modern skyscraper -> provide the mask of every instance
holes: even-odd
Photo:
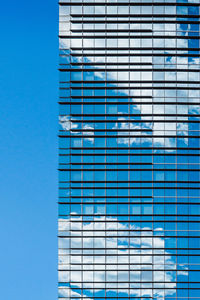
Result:
[[[200,0],[126,0],[92,1],[86,0],[69,2],[60,0],[60,115],[59,150],[60,154],[59,179],[60,188],[59,199],[59,299],[115,300],[120,299],[160,299],[173,300],[200,299],[200,280],[199,199],[199,161],[200,73],[199,18]]]

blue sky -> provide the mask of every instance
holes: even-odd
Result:
[[[0,274],[1,290],[1,299],[8,300],[14,299],[55,300],[57,295],[57,220],[57,127],[57,94],[58,74],[57,70],[58,52],[57,28],[58,10],[57,0],[48,0],[22,1],[2,1],[0,17],[1,26],[0,69],[0,96],[1,100],[0,119],[1,140],[0,145],[0,154],[1,208],[0,229],[1,241],[1,270]]]

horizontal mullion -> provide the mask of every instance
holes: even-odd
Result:
[[[59,2],[59,5],[64,6],[103,6],[144,6],[174,6],[172,7],[181,6],[200,6],[200,3],[176,3],[168,2],[164,3],[160,1],[159,3],[159,1],[155,3],[149,2],[142,2],[138,1],[130,2],[131,1],[125,2],[113,2],[115,1],[107,2],[103,1],[95,2],[72,2],[74,3],[67,1],[66,1]]]
[[[89,235],[79,236],[70,236],[58,235],[59,238],[66,238],[66,237],[71,239],[72,238],[92,238],[90,239],[99,238],[136,238],[148,238],[153,240],[157,238],[162,238],[163,240],[166,238],[189,238],[200,238],[200,236],[191,236],[187,235],[183,236],[173,235],[166,235],[168,236],[160,235],[153,236],[147,235],[106,235],[97,235],[93,236]],[[82,231],[74,230],[74,232],[81,232],[85,233],[88,231]],[[69,231],[73,233],[73,231],[71,230]],[[143,249],[141,246],[139,249]],[[125,228],[124,232],[127,231]],[[101,230],[101,232],[104,231],[106,230]],[[92,232],[96,232],[98,231],[94,231]],[[116,249],[119,250],[119,248]],[[91,229],[90,232],[92,231]],[[149,249],[151,249],[150,247]],[[117,229],[116,230],[117,232]],[[133,233],[133,230],[132,231]],[[200,269],[200,266],[199,267]]]
[[[114,190],[112,189],[121,190],[133,190],[131,189],[136,190],[157,190],[170,189],[168,188],[175,190],[199,190],[199,187],[168,187],[170,186],[164,187],[166,186],[158,187],[142,187],[144,186],[140,187],[136,186],[132,187],[121,187],[116,186],[110,187],[94,187],[96,186],[90,187],[73,187],[75,186],[69,188],[72,190]],[[66,188],[60,188],[60,190],[67,190],[68,188],[68,187]]]
[[[124,113],[123,115],[117,114],[69,114],[73,117],[120,117],[138,117],[149,116],[153,117],[157,116],[162,117],[173,117],[171,116],[178,117],[196,117],[194,118],[200,117],[200,114],[177,114],[160,114],[154,113],[144,114],[134,114]],[[118,120],[122,123],[126,123],[127,120]],[[166,121],[161,119],[162,120],[158,120],[161,122]],[[93,120],[91,121],[95,123],[95,120]],[[174,122],[177,120],[171,120]],[[74,120],[75,123],[77,120]],[[138,122],[141,120],[137,120]],[[74,122],[73,121],[73,120],[70,121]],[[181,121],[184,122],[184,120]]]
[[[105,202],[101,202],[98,204],[104,205],[109,204],[113,205],[112,204],[118,205],[116,204],[125,204],[127,205],[132,204],[143,205],[141,204],[165,205],[169,204],[170,205],[195,205],[200,203],[192,202],[178,202],[180,201],[172,202],[154,202],[150,201],[140,202],[134,201],[134,203],[130,202],[118,202],[120,201],[107,202],[103,201]],[[78,202],[73,201],[73,202],[66,201],[64,202],[58,202],[58,204],[62,205],[81,204],[85,205],[85,202],[76,201]],[[134,229],[134,231],[148,231],[153,232],[153,230],[149,229],[151,230]],[[89,201],[91,202],[87,202],[87,204],[96,205],[97,203],[95,202]],[[111,232],[114,230],[112,229],[107,229],[103,231]],[[117,229],[117,231],[125,231],[122,229]],[[132,231],[132,229],[126,229],[126,231]],[[192,231],[200,231],[198,230],[189,230]],[[96,232],[97,230],[93,230]],[[98,231],[102,231],[103,230],[100,230]],[[156,232],[155,229],[154,232]],[[78,230],[73,230],[76,231]],[[167,229],[166,231],[168,231]],[[86,232],[85,230],[84,232]]]
[[[171,171],[175,172],[180,171],[186,172],[190,171],[195,172],[199,172],[200,170],[200,169],[179,169],[175,168],[163,169],[165,168],[159,169],[150,168],[142,169],[132,168],[126,169],[128,168],[122,169],[124,168],[117,169],[101,168],[97,169],[93,169],[89,168],[90,169],[83,168],[85,169],[79,168],[74,169],[68,168],[59,168],[58,170],[62,172],[63,171],[75,172],[78,171],[88,171],[92,172],[97,171],[105,172],[106,171],[116,171],[114,172],[121,171],[154,171]]]
[[[185,256],[185,254],[178,254],[168,253],[170,254],[165,254],[165,257],[169,257],[170,256],[174,257],[179,256]],[[131,254],[127,254],[125,255],[129,257],[138,256],[146,256],[146,254],[144,253],[137,254],[133,254],[129,253]],[[70,256],[80,256],[80,254],[78,253],[70,253]],[[106,256],[119,256],[119,254],[112,254],[106,253]],[[161,254],[151,253],[151,256],[163,256],[163,254]],[[194,257],[199,256],[199,254],[188,254],[189,257]],[[81,253],[81,256],[88,256],[88,254],[86,253]],[[90,256],[96,256],[96,253],[90,253]],[[104,254],[99,253],[98,256],[105,256],[105,252]],[[192,283],[191,281],[190,283]],[[194,283],[196,283],[195,281]]]
[[[163,217],[162,222],[165,223],[192,223],[199,224],[200,222],[200,221],[189,220],[165,220]],[[98,221],[97,219],[95,220],[81,220],[81,222],[88,223],[102,223],[102,221]],[[141,220],[137,219],[136,221],[140,223],[147,223],[152,222],[152,220]],[[106,224],[110,222],[115,223],[119,223],[119,220],[115,221],[116,220],[112,220],[110,221],[104,220],[105,225]],[[132,220],[128,220],[128,219],[125,221],[121,221],[120,219],[120,223],[131,223],[134,221]],[[80,223],[80,220],[71,219],[70,222],[73,223]],[[153,224],[154,223],[159,223],[162,221],[160,220],[153,220]],[[112,215],[112,217],[119,217],[119,215]],[[93,215],[95,217],[99,215]],[[195,256],[199,256],[199,253],[198,255]],[[159,254],[162,255],[164,254]],[[131,217],[133,217],[132,215]],[[145,250],[144,248],[143,250]],[[140,216],[141,218],[141,215]],[[166,218],[166,215],[165,216]]]
[[[124,120],[114,119],[116,120],[110,120],[106,119],[102,120],[89,120],[85,119],[87,120],[75,120],[74,123],[164,123],[198,123],[199,125],[199,121],[183,120],[167,120],[163,119],[157,120],[150,119],[140,120],[135,119],[131,120],[130,119]],[[112,117],[112,115],[106,115],[103,117]],[[175,116],[177,115],[170,115],[170,117],[173,116],[177,117]],[[98,116],[96,115],[92,115],[92,117]],[[85,117],[85,115],[80,115],[83,117]],[[151,115],[152,117],[156,115]],[[189,115],[190,117],[194,115]],[[71,120],[72,122],[73,124],[73,120]],[[117,116],[120,117],[120,115]],[[60,137],[62,137],[61,135]],[[107,149],[106,147],[105,149]],[[141,115],[140,116],[141,118]]]
[[[105,32],[103,35],[83,35],[85,34],[79,35],[59,35],[59,38],[64,39],[70,39],[85,38],[96,39],[101,38],[108,39],[106,38],[113,39],[125,39],[129,38],[144,39],[150,39],[148,38],[155,39],[184,39],[188,40],[193,39],[199,40],[200,38],[199,36],[190,36],[172,35],[173,36],[167,35],[128,35],[106,35],[106,29]],[[118,31],[116,28],[115,33],[119,32]],[[129,33],[129,29],[125,32]]]
[[[120,129],[120,128],[118,129],[70,129],[70,132],[73,133],[81,133],[79,132],[88,133],[96,133],[94,132],[102,133],[102,135],[99,136],[101,136],[106,132],[107,134],[107,132],[111,133],[111,132],[115,133],[119,133],[117,136],[120,136],[120,131],[121,132],[129,133],[132,132],[139,132],[141,135],[144,131],[145,132],[148,134],[152,134],[157,132],[152,129],[133,129],[129,128],[125,129]],[[185,134],[184,137],[194,137],[195,138],[200,137],[199,135],[189,135],[189,133],[187,136]],[[184,135],[182,134],[177,134],[175,135],[169,135],[168,136],[172,136],[179,137]],[[200,130],[194,132],[197,134],[198,134]],[[60,130],[60,132],[65,132],[65,130]],[[157,134],[154,134],[154,136],[157,136]],[[162,136],[165,137],[167,136],[167,135]],[[176,131],[180,131],[178,130],[173,130]],[[132,136],[133,135],[129,135],[127,136]],[[110,133],[109,135],[106,136],[110,136]],[[163,129],[162,131],[164,131]],[[189,130],[188,132],[190,132]],[[124,135],[126,136],[128,135]],[[91,136],[92,138],[92,135]]]
[[[128,65],[135,66],[133,65],[140,66],[153,66],[153,63],[139,63],[135,62],[137,63],[132,62],[128,63],[130,62],[92,62],[84,63],[86,62],[78,63],[73,63],[73,62],[69,64],[72,66],[97,66],[95,65],[100,66],[111,66],[115,65],[114,66],[118,65],[120,66],[124,65]],[[69,65],[67,64],[60,64],[60,66],[65,65]]]
[[[128,266],[132,265],[133,266],[137,265],[142,266],[150,266],[155,265],[153,266],[162,265],[164,268],[165,263],[159,264],[161,263],[146,263],[148,262],[142,263],[136,263],[132,262],[122,263],[119,262],[115,263],[110,262],[106,262],[102,265],[109,266],[117,265],[122,266]],[[100,265],[101,267],[102,263],[97,262],[93,262],[89,263],[85,262],[83,263],[82,261],[81,266],[88,266],[86,265],[92,266],[96,266]],[[71,262],[70,265],[73,266],[78,266],[81,264],[79,263]],[[180,264],[183,265],[188,266],[199,265],[197,264],[183,263],[185,264]],[[174,266],[173,262],[172,264],[167,264],[170,266]],[[66,265],[61,263],[60,265]],[[64,254],[63,256],[65,256]],[[96,289],[95,287],[94,289]],[[97,289],[99,289],[98,287]]]
[[[143,102],[135,102],[137,101],[131,102],[94,102],[76,102],[70,101],[68,102],[58,102],[60,106],[61,105],[78,105],[76,106],[83,105],[106,105],[104,106],[111,105],[132,105],[130,106],[139,105],[168,105],[188,105],[193,106],[200,105],[200,102],[164,102],[156,102],[158,101],[147,102],[141,101]],[[63,115],[65,114],[61,114],[59,115]]]
[[[133,99],[131,98],[138,99],[154,99],[153,96],[128,96],[130,95],[124,96],[120,95],[119,97],[119,95],[113,96],[102,96],[98,95],[88,96],[76,96],[70,95],[72,96],[68,99],[72,98],[70,99],[81,99],[79,98],[86,99],[104,99],[105,101],[105,97],[107,99]],[[66,96],[65,98],[67,98]],[[197,99],[199,99],[198,97]],[[188,97],[187,98],[188,100]]]
[[[148,165],[152,166],[154,164],[152,163],[116,163],[118,162],[114,163],[93,163],[89,162],[91,163],[70,163],[70,165],[75,165],[73,166],[78,165],[86,165],[84,166],[91,165]]]
[[[124,180],[111,181],[91,180],[92,181],[82,180],[78,181],[70,180],[69,182],[74,184],[75,183],[97,183],[97,184],[101,183],[105,184],[112,183],[110,184],[117,183],[115,184],[122,183],[155,183],[174,183],[185,183],[189,184],[194,183],[200,183],[200,181],[193,181],[187,180],[189,181],[183,180],[184,181],[176,180],[167,180],[163,181],[147,180],[132,180],[122,181]],[[66,183],[62,181],[61,181],[59,182]],[[117,187],[120,188],[122,187]]]
[[[105,51],[135,51],[139,50],[144,51],[146,50],[151,51],[167,51],[171,50],[174,51],[174,50],[179,51],[199,51],[199,46],[198,48],[194,48],[182,47],[177,48],[171,47],[173,48],[167,47],[168,48],[162,47],[133,47],[135,48],[131,47],[71,47],[71,50],[84,50],[96,51],[100,50]],[[63,48],[59,50],[70,50],[67,48]],[[168,56],[171,56],[169,52]],[[151,55],[153,55],[152,52]],[[199,54],[198,52],[197,56]]]
[[[110,87],[99,87],[97,86],[89,87],[82,85],[84,86],[75,87],[71,86],[70,89],[73,90],[81,90],[79,89],[86,90],[141,90],[145,89],[152,90],[191,90],[189,89],[195,90],[199,90],[200,88],[197,86],[193,87],[187,86],[164,86],[151,86],[151,82],[148,83],[150,84],[144,85],[141,80],[141,85],[135,86],[118,86],[118,85]],[[113,69],[113,70],[118,72],[122,70],[123,69]],[[60,90],[66,90],[69,88],[60,88]],[[110,71],[108,70],[104,69],[106,70],[104,71]],[[198,82],[199,81],[195,82],[198,83]],[[134,96],[131,97],[134,98]],[[128,85],[128,82],[127,83]],[[105,97],[106,99],[106,96]]]
[[[153,201],[153,196],[142,196],[144,195],[136,196],[130,196],[132,195],[126,196],[120,196],[118,195],[114,197],[113,196],[109,196],[105,195],[107,196],[90,196],[89,198],[94,199],[112,199],[114,198],[118,200],[119,199],[126,199],[127,201],[127,198],[133,199],[137,199],[139,198],[144,199],[148,199],[149,201]],[[64,198],[65,199],[88,199],[88,197],[89,196],[75,196],[71,195],[70,197],[60,197],[60,199]],[[200,197],[183,197],[186,198],[188,200],[194,198],[199,198],[200,200]],[[177,200],[177,202],[179,198],[178,196]],[[113,202],[108,202],[111,203]],[[157,197],[156,199],[158,199]]]
[[[75,129],[70,129],[70,132],[78,133],[81,132],[103,132],[101,133],[106,132],[128,132],[126,131],[131,132],[145,132],[149,133],[148,132],[152,133],[153,131],[153,129],[77,129],[79,130]]]
[[[162,247],[158,248],[151,247],[153,248],[144,248],[134,247],[130,250],[139,250],[139,249],[143,251],[143,250],[147,251],[152,250],[180,250],[180,248],[166,248]],[[73,248],[69,248],[65,247],[67,248],[61,248],[63,249],[80,250],[109,250],[113,250],[113,248],[106,247],[102,248],[96,248],[92,247],[90,248],[86,247],[82,247],[78,248],[79,247]],[[195,251],[200,250],[200,247],[196,248],[183,248],[182,246],[181,250],[197,250]],[[122,249],[125,250],[129,250],[131,249],[127,247],[125,249],[125,247],[123,248],[119,248],[116,250],[121,250],[122,252]],[[137,254],[140,256],[141,256],[141,254]],[[119,254],[116,255],[119,256]],[[135,256],[135,255],[136,254],[132,255]],[[151,254],[150,254],[151,256],[153,255]],[[164,254],[161,255],[164,256]],[[171,252],[170,255],[171,257]],[[129,253],[128,256],[130,255]],[[193,270],[188,270],[191,271]],[[193,271],[195,271],[194,269]],[[105,257],[105,254],[104,255]],[[102,284],[102,281],[101,282]],[[130,284],[130,281],[129,282]]]
[[[118,24],[147,24],[151,23],[152,24],[156,23],[161,24],[200,24],[200,21],[186,20],[156,20],[152,18],[151,20],[129,20],[131,19],[123,20],[106,20],[108,19],[102,20],[83,20],[85,19],[77,20],[71,19],[70,22],[72,23],[76,23],[80,24],[84,23],[97,24],[101,23],[105,24],[109,23]]]
[[[116,53],[117,56],[125,56],[125,57],[129,56],[133,56],[133,57],[137,56],[158,57],[156,56],[166,57],[170,56],[190,57],[199,57],[200,55],[198,54],[185,54],[169,53],[171,54],[165,53],[127,53],[129,54],[121,53]],[[109,53],[93,53],[95,54],[88,53],[80,54],[74,53],[70,53],[70,57],[71,56],[80,57],[88,56],[86,57],[113,57],[113,54]],[[69,56],[69,55],[61,54],[59,55],[62,56]]]
[[[132,83],[162,83],[160,84],[164,83],[183,84],[195,84],[198,82],[196,81],[187,81],[173,80],[175,81],[169,80],[106,80],[108,81],[102,80],[97,80],[99,81],[91,80],[70,80],[70,83],[75,84],[79,83],[82,84],[119,84],[123,83],[127,84]],[[188,71],[190,70],[189,68]]]
[[[118,150],[118,151],[123,150],[130,151],[128,150],[133,150],[133,148],[121,147],[95,147],[95,149],[91,149],[91,147],[69,147],[70,150],[88,150],[92,151],[101,150]],[[153,146],[146,147],[142,147],[140,146],[134,149],[135,150],[146,150],[150,151],[159,150],[167,150],[168,152],[169,148],[167,147],[162,147],[162,149],[159,147],[151,147]],[[182,150],[186,151],[191,150],[200,150],[200,148],[198,147],[189,147],[185,148],[181,147],[170,147],[171,150]],[[59,148],[62,149],[67,149],[65,148]],[[164,155],[166,154],[161,153]],[[152,153],[153,155],[153,152]]]
[[[181,138],[192,138],[199,139],[200,137],[200,136],[196,136],[182,135],[164,135],[164,136],[160,134],[161,135],[152,135],[148,134],[144,135],[140,134],[136,135],[131,134],[133,135],[128,134],[126,135],[117,135],[119,134],[113,135],[97,135],[99,136],[91,135],[76,135],[78,136],[71,135],[67,135],[63,134],[62,137],[69,138],[87,138],[85,139],[92,138],[114,138],[112,139],[121,138],[129,138],[127,139],[136,138],[145,138],[143,139],[152,138],[164,138],[164,139],[168,138],[172,138],[176,139]],[[60,134],[59,137],[61,137]],[[127,131],[128,133],[128,130]]]
[[[124,272],[143,271],[147,271],[151,272],[162,271],[168,272],[173,271],[183,271],[183,269],[164,268],[164,267],[159,269],[157,268],[144,269],[133,268],[131,266],[135,265],[131,263],[128,264],[126,264],[132,268],[126,269],[127,268],[121,268],[117,270],[113,268],[114,269],[112,269],[90,268],[88,270],[82,268],[78,269],[74,268],[73,270],[72,268],[68,269],[68,264],[59,264],[59,267],[63,267],[62,268],[66,265],[67,266],[66,271],[79,271],[77,272],[88,271],[95,272],[102,271],[106,273],[106,272],[110,272],[115,271],[115,272],[120,271]],[[120,288],[115,287],[117,288],[112,288],[112,290],[119,290],[123,289],[126,290],[133,290],[133,288],[124,288],[118,287]],[[173,289],[169,287],[167,288],[162,288],[164,287],[157,288],[153,287],[153,289],[165,290],[170,289],[170,290]],[[189,272],[191,271],[194,272],[200,271],[200,267],[199,269],[193,270],[185,270]],[[199,287],[197,288],[187,288],[189,287],[185,288],[184,289],[195,290],[200,289]],[[142,290],[149,289],[148,287],[141,287]],[[166,281],[159,281],[160,284],[162,282],[166,284],[166,283],[170,283]],[[93,265],[96,267],[96,264],[91,264],[90,263],[90,267]],[[153,264],[147,264],[148,265],[155,266],[155,264],[151,263]],[[144,283],[144,281],[138,281],[138,283]],[[99,290],[99,288],[92,288],[94,291],[95,289]],[[84,264],[80,264],[80,266],[85,266]],[[143,264],[140,266],[146,266],[146,264]],[[158,281],[153,281],[153,283],[157,283]],[[71,264],[70,262],[70,266],[72,266],[75,264]],[[130,299],[128,295],[126,298]],[[78,289],[83,290],[82,288],[78,288]],[[149,281],[145,281],[149,283],[151,282]],[[183,288],[175,288],[177,289],[181,289]],[[89,289],[87,288],[84,289],[87,290]],[[116,282],[119,282],[117,279]],[[115,265],[114,263],[111,265]],[[59,269],[62,270],[63,272],[63,269]],[[96,283],[96,280],[95,282],[92,283]],[[104,297],[101,298],[105,299]],[[175,283],[175,281],[172,282]],[[182,283],[181,280],[180,283]],[[139,248],[142,249],[144,248]]]
[[[119,296],[121,295],[105,297],[106,296],[96,296],[96,294],[94,299],[104,300],[107,299],[120,299],[124,300],[125,299],[129,300],[129,298],[139,300],[137,299],[143,300],[156,299],[155,297],[147,296],[136,296],[126,295],[128,296]],[[136,281],[132,281],[128,280],[128,285],[129,284],[132,283],[136,284],[137,283],[141,284],[146,283],[150,284],[161,283],[165,284],[170,283],[176,284],[179,283],[185,283],[187,284],[192,282],[184,281],[142,281],[140,280]],[[167,290],[182,290],[183,288],[181,287],[172,287],[149,287],[137,287],[137,290],[145,291],[148,290],[162,290],[160,291]],[[126,284],[127,282],[125,281],[119,281],[119,280],[108,282],[109,281],[104,281],[98,280],[100,281],[87,281],[87,283],[95,284],[96,283],[121,283]],[[109,288],[109,289],[117,291],[123,289],[129,290],[133,290],[134,289],[129,287],[125,288],[118,287],[114,288]],[[76,285],[79,284],[83,284],[86,282],[82,281],[73,281],[69,283]],[[169,299],[177,299],[184,300],[189,299],[194,299],[198,300],[199,299],[195,297],[189,298],[173,298],[169,297]],[[90,297],[91,298],[84,296],[78,295],[75,299],[93,299]],[[184,287],[184,291],[185,290],[199,290],[199,288],[194,288]],[[183,270],[182,268],[182,271],[193,272],[198,271],[196,270]],[[70,299],[67,297],[59,297],[59,299]],[[143,269],[145,270],[136,270],[139,271],[155,271],[153,270],[149,270]],[[84,292],[84,288],[77,288],[76,286],[76,290],[83,290]],[[105,293],[105,288],[97,288],[99,290],[104,290]],[[171,270],[165,269],[166,273],[168,271],[173,271]],[[69,271],[78,271],[80,270],[71,270]],[[200,283],[200,282],[197,281],[193,283]],[[66,270],[59,270],[60,271],[66,271]],[[89,288],[85,288],[86,291]],[[91,271],[89,270],[83,270],[86,271]],[[114,270],[117,271],[122,271],[120,270]],[[100,271],[105,271],[101,269]],[[67,269],[68,272],[69,270],[70,269]],[[161,298],[159,299],[163,299],[165,298]],[[81,248],[84,249],[86,248]],[[89,290],[91,289],[90,287]]]
[[[104,29],[106,30],[100,29],[72,29],[69,31],[73,32],[82,33],[86,32],[87,33],[100,33],[98,32],[107,33],[112,33],[112,32],[116,33],[116,31],[119,32],[123,32],[140,33],[153,33],[153,30],[149,29],[140,29],[136,30],[132,29]],[[62,22],[60,23],[64,23],[66,22]]]
[[[116,196],[114,197],[110,196],[90,196],[91,199],[114,199],[112,198],[121,199],[128,199],[126,198],[135,199],[141,198],[144,199],[149,199],[153,201],[153,197],[143,196],[137,197],[139,196]],[[69,201],[72,199],[88,199],[88,196],[70,196],[70,198],[68,197],[60,197],[60,199],[69,199]],[[71,204],[75,203],[82,204],[86,202],[80,202],[79,200],[79,202],[72,200],[74,201],[69,203]],[[112,204],[113,202],[112,202],[108,202]],[[63,201],[60,203],[64,203]],[[119,204],[122,202],[118,202]],[[100,202],[103,203],[105,202]],[[152,201],[151,204],[153,203]],[[114,200],[114,202],[114,204],[115,202]],[[134,202],[135,204],[135,201]],[[146,201],[145,202],[146,204]]]
[[[127,72],[133,71],[137,72],[138,71],[143,71],[160,72],[198,72],[199,74],[199,69],[185,69],[163,68],[140,68],[142,69],[136,68],[92,68],[94,69],[88,68],[81,69],[79,68],[72,68],[68,67],[70,68],[59,68],[59,71],[62,72],[70,71],[77,72],[89,72],[112,71],[118,72],[123,71],[129,71]],[[141,82],[142,84],[142,79]],[[166,48],[165,50],[167,50]],[[128,81],[127,82],[128,84]]]
[[[110,156],[116,156],[118,157],[123,156],[127,157],[131,156],[144,157],[142,156],[149,157],[153,157],[151,158],[158,156],[165,156],[169,157],[170,156],[175,157],[182,156],[187,157],[200,156],[200,153],[195,153],[191,155],[192,154],[187,154],[175,153],[177,154],[168,153],[162,154],[164,153],[144,153],[140,152],[142,153],[80,153],[82,154],[77,153],[63,154],[59,154],[59,156],[79,156],[83,157],[87,156],[91,157],[92,156],[101,156],[105,157]]]
[[[142,14],[144,13],[134,14],[130,13],[122,14],[116,13],[118,14],[110,14],[106,13],[102,14],[95,14],[97,13],[92,14],[80,13],[82,14],[70,13],[69,15],[70,17],[85,18],[104,18],[102,17],[109,18],[121,18],[119,17],[128,18],[176,18],[187,19],[192,18],[199,19],[200,15],[184,14],[168,14],[162,13],[164,14],[158,14],[153,12],[150,14]]]
[[[121,266],[127,266],[131,265],[136,266],[134,265],[138,266],[136,265],[143,266],[150,266],[154,265],[155,266],[160,264],[146,263],[147,262],[143,263],[132,263],[134,262],[128,263],[130,262],[124,263],[119,263],[121,262],[113,263],[112,263],[107,262],[103,263],[103,265],[108,266],[118,265]],[[84,262],[85,263],[81,263],[81,265],[82,266],[88,266],[86,265],[92,266],[96,266],[100,265],[101,267],[102,263],[97,262],[93,263],[95,262],[88,263]],[[80,264],[80,263],[72,263],[71,261],[70,265],[73,266],[79,266]],[[186,265],[193,265],[191,264],[183,264]],[[61,263],[60,265],[66,265]],[[160,265],[165,265],[164,263]],[[170,265],[169,263],[168,265]],[[172,263],[171,265],[173,265]],[[96,289],[95,287],[94,289]]]
[[[200,84],[198,80],[194,81],[174,81],[162,80],[164,81],[156,80],[143,80],[131,81],[131,82],[128,80],[123,82],[117,82],[119,81],[105,83],[105,86],[99,86],[99,82],[94,83],[93,81],[82,81],[79,86],[75,86],[72,84],[78,84],[71,82],[70,88],[74,90],[77,89],[90,89],[97,90],[95,89],[102,90],[125,89],[145,88],[150,86],[152,90],[153,89],[157,88],[155,87],[162,87],[163,89],[176,87],[176,88],[180,87],[181,88],[191,88],[190,86],[191,84],[197,86],[199,86]],[[67,87],[60,87],[60,90],[65,90],[70,89]],[[127,85],[128,86],[120,86],[121,83],[123,84],[123,83]],[[133,86],[136,84],[141,84],[141,86]],[[112,86],[108,86],[108,84],[112,84]],[[142,70],[143,69],[138,70],[141,72]],[[163,86],[160,86],[160,84],[163,84]],[[167,87],[166,84],[170,84]],[[178,84],[180,86],[175,86]],[[193,90],[194,86],[192,86]],[[190,72],[189,70],[188,73]]]
[[[129,133],[132,132],[139,132],[138,137],[140,137],[144,131],[145,132],[149,135],[147,136],[151,136],[153,135],[154,137],[158,136],[157,134],[153,134],[154,131],[151,129],[134,129],[119,129],[103,130],[105,129],[93,130],[81,129],[79,130],[70,130],[71,133],[82,133],[80,132],[87,133],[96,133],[94,132],[102,133],[102,134],[98,135],[101,137],[106,135],[104,134],[103,133],[107,132],[112,133],[110,132],[119,133],[119,134],[115,135],[110,134],[105,136],[110,137],[108,136],[114,137],[120,137],[120,133],[121,132]],[[200,133],[200,131],[195,133],[199,134],[199,135],[184,135],[180,133],[181,134],[172,135],[174,134],[168,135],[163,135],[164,138],[169,137],[182,137],[184,136],[186,138],[200,138]],[[125,137],[130,137],[133,135],[125,134],[127,135],[122,135]],[[91,134],[91,137],[96,137],[96,136]],[[65,130],[63,130],[59,132],[65,132]],[[77,135],[80,136],[82,135]],[[134,134],[133,136],[135,137]],[[83,136],[85,136],[84,134]],[[159,136],[160,138],[160,135]]]

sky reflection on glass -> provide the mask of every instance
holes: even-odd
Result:
[[[101,3],[73,5],[60,5],[60,160],[59,223],[59,298],[115,299],[119,298],[146,299],[188,299],[200,296],[198,278],[200,274],[198,264],[199,235],[197,222],[199,221],[199,95],[199,10],[198,1],[169,1],[156,6],[157,1],[139,1],[131,4],[115,2],[114,5]]]

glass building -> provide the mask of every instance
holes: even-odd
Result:
[[[200,264],[199,215],[200,211],[199,174],[200,60],[199,30],[200,24],[200,0],[109,0],[105,1],[74,0],[70,3],[65,0],[59,3],[60,70],[59,127],[59,267],[58,299],[111,300],[144,299],[173,300],[200,299]]]

